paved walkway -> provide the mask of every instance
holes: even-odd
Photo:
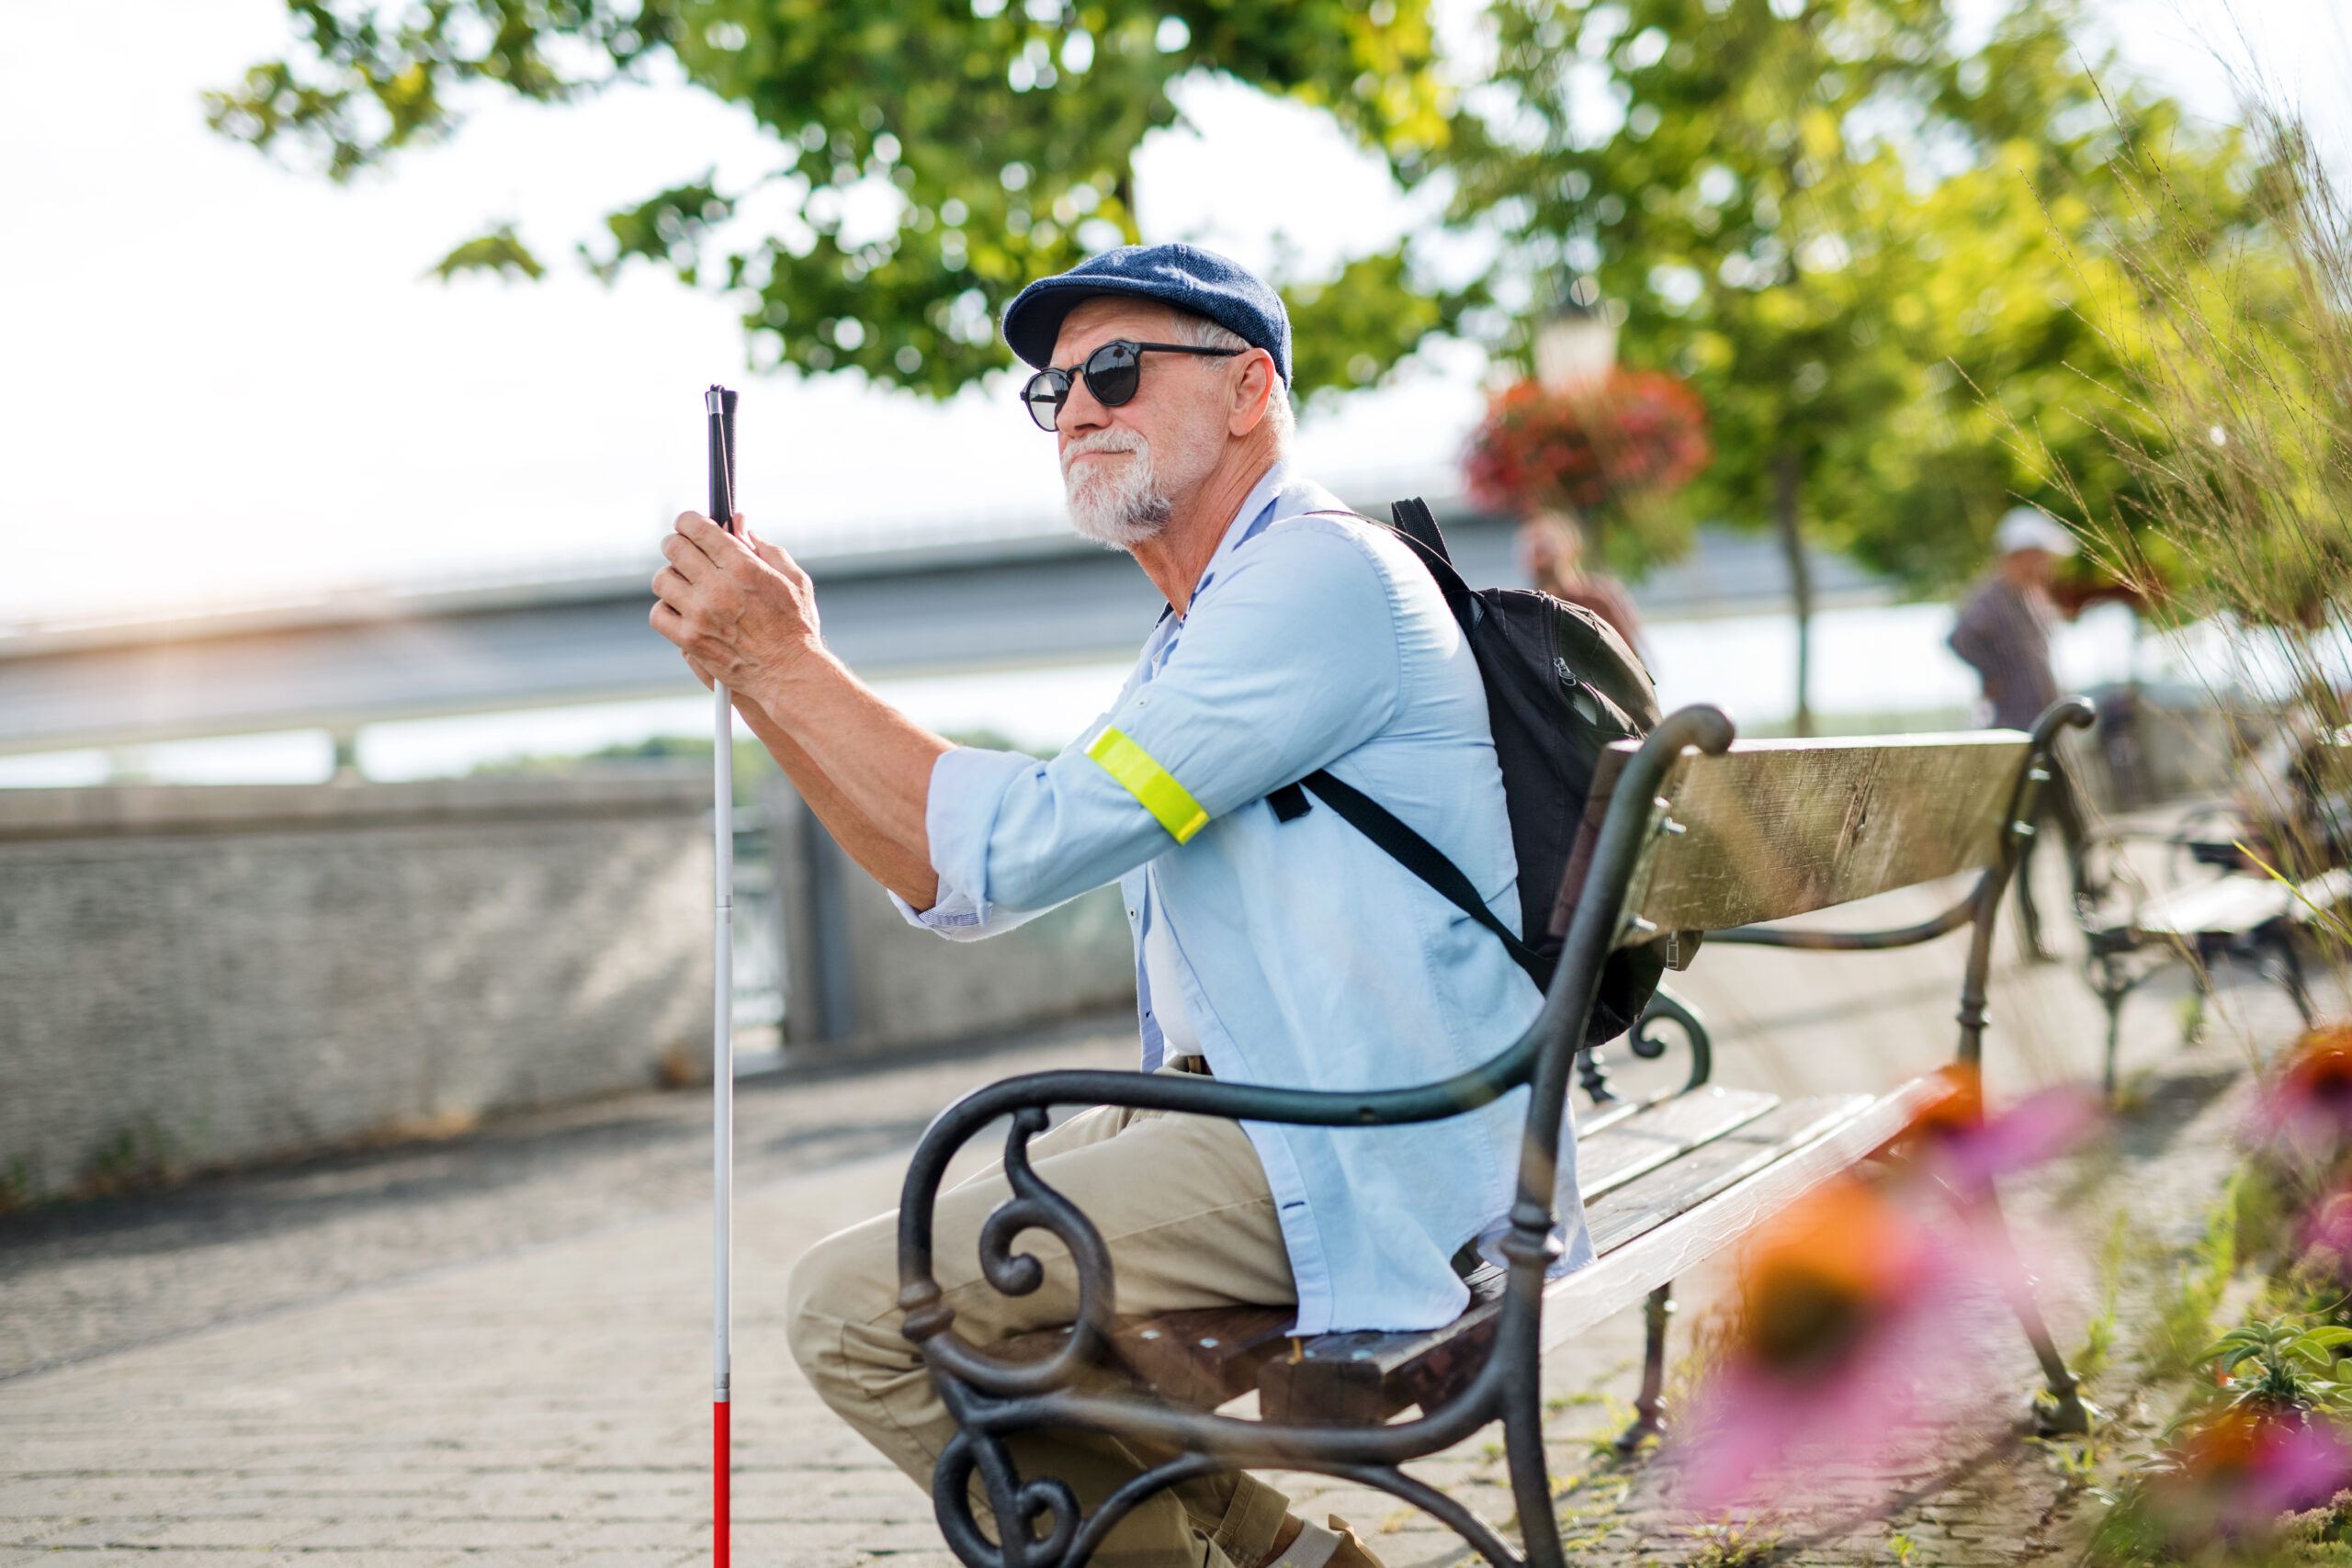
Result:
[[[510,1126],[488,1136],[221,1180],[153,1198],[0,1222],[0,1563],[685,1563],[706,1558],[707,1256],[702,1101],[655,1096]],[[894,1202],[905,1149],[927,1117],[961,1089],[1014,1069],[1127,1061],[1129,1036],[1077,1029],[1013,1052],[747,1089],[739,1220],[737,1534],[745,1563],[842,1568],[879,1554],[912,1568],[946,1567],[922,1494],[865,1450],[807,1391],[786,1355],[778,1308],[789,1263],[810,1240]],[[1888,1082],[1946,1058],[1961,953],[1950,941],[1912,956],[1708,953],[1683,987],[1714,1016],[1720,1079],[1792,1089]],[[1685,1561],[1708,1544],[1646,1472],[1596,1461],[1588,1438],[1614,1429],[1638,1357],[1638,1321],[1627,1314],[1547,1365],[1564,1515],[1603,1560]],[[2224,1017],[2198,1053],[2181,1055],[2163,994],[2136,1002],[2126,1062],[2154,1088],[2149,1148],[2119,1156],[2165,1178],[2123,1182],[2155,1231],[2187,1235],[2211,1192],[2211,1173],[2183,1151],[2220,1145],[2208,1120],[2244,1049]],[[2002,1561],[2011,1540],[1953,1499],[2022,1485],[1996,1432],[1950,1443],[1906,1481],[1923,1501],[1894,1525],[1864,1521],[1804,1549],[1806,1561],[1895,1561],[1893,1533],[1908,1529],[1921,1562]],[[2069,969],[2007,967],[1996,986],[1995,1076],[2018,1085],[2092,1071],[2101,1018]],[[1372,1529],[1392,1568],[1459,1560],[1452,1542],[1385,1499],[1308,1488],[1300,1495]],[[1422,1469],[1491,1519],[1510,1516],[1496,1450],[1476,1439]],[[2078,1338],[2088,1286],[2059,1279],[2052,1308],[2064,1340]],[[2274,1041],[2285,1028],[2274,998],[2248,992],[2236,1021]],[[2063,1224],[2058,1171],[2021,1223]],[[1680,1287],[1690,1312],[1702,1316],[1722,1281],[1710,1272]],[[2047,1487],[2024,1486],[2013,1506],[2049,1515]]]

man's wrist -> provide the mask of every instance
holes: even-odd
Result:
[[[763,710],[773,723],[791,733],[796,730],[792,716],[806,712],[810,705],[807,699],[814,691],[848,674],[845,668],[820,646],[800,650],[761,670],[750,684],[736,689]]]

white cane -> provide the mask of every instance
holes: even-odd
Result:
[[[714,1559],[717,1568],[729,1568],[730,1554],[730,1298],[733,1072],[731,1039],[732,1007],[731,936],[733,717],[729,689],[714,681],[713,817],[715,874],[713,1046],[714,1209],[713,1213],[713,1430]],[[734,514],[734,415],[738,394],[714,384],[707,392],[709,516],[731,533]]]

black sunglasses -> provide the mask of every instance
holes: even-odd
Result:
[[[1091,394],[1104,407],[1118,407],[1132,400],[1139,389],[1141,356],[1145,352],[1165,352],[1206,356],[1233,356],[1248,350],[1114,340],[1091,354],[1079,369]],[[1051,367],[1037,372],[1026,384],[1022,396],[1035,422],[1042,430],[1056,430],[1059,412],[1069,397],[1074,381],[1070,371]]]

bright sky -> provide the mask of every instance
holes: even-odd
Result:
[[[0,63],[0,200],[22,226],[0,257],[7,374],[0,396],[0,624],[203,600],[248,601],[323,582],[554,567],[639,555],[701,488],[700,389],[715,379],[741,386],[746,509],[786,538],[878,518],[908,523],[1051,513],[1058,498],[1050,446],[1001,388],[942,407],[836,378],[750,378],[733,309],[642,271],[610,290],[582,274],[570,254],[606,209],[689,176],[759,167],[763,142],[749,116],[683,87],[628,89],[552,112],[488,99],[457,139],[347,189],[283,169],[204,130],[197,94],[282,46],[287,15],[278,0],[136,0],[110,10],[102,56],[74,7],[0,0],[12,44]],[[1384,245],[1405,219],[1385,175],[1317,117],[1227,85],[1193,96],[1219,136],[1164,138],[1145,161],[1141,217],[1156,236],[1203,235],[1261,262],[1283,230],[1311,257]],[[1313,436],[1306,456],[1324,468],[1386,467],[1390,451],[1442,458],[1476,411],[1476,356],[1455,361]],[[537,287],[471,276],[447,287],[419,276],[458,239],[514,218],[552,270]],[[1250,148],[1263,134],[1317,173],[1299,181]],[[87,80],[59,65],[83,58],[103,73]]]
[[[98,27],[85,7],[0,0],[0,209],[12,216],[0,287],[0,626],[268,599],[345,582],[547,572],[646,558],[671,513],[698,501],[702,461],[699,389],[715,379],[743,387],[741,491],[753,518],[784,538],[843,542],[888,527],[948,528],[1052,512],[1058,498],[1049,447],[998,387],[942,407],[834,378],[751,378],[731,308],[643,271],[607,290],[568,259],[605,209],[717,165],[723,175],[760,166],[762,140],[747,115],[676,85],[621,90],[582,107],[547,111],[487,100],[455,141],[345,189],[279,167],[204,130],[198,95],[283,47],[288,22],[281,0],[119,0]],[[1210,83],[1184,100],[1197,126],[1148,145],[1138,176],[1140,216],[1149,238],[1197,237],[1262,265],[1278,243],[1329,261],[1384,244],[1413,219],[1383,174],[1314,114]],[[1301,457],[1327,479],[1442,470],[1478,408],[1479,355],[1461,349],[1303,425]],[[2229,112],[2229,91],[2208,46],[2238,47],[2224,0],[2118,0],[2108,14],[2133,58],[2211,116]],[[2246,33],[2260,58],[2301,71],[2283,88],[2343,124],[2345,26],[2336,0],[2249,0]],[[514,220],[553,272],[537,286],[419,278],[452,243],[502,220]]]

